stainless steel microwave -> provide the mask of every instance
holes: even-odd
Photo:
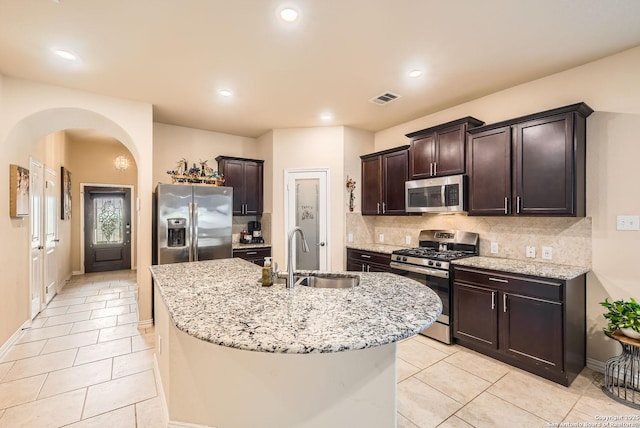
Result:
[[[462,212],[466,211],[465,193],[466,187],[466,176],[462,175],[448,176],[417,180],[413,180],[405,182],[406,198],[406,212],[449,213]]]

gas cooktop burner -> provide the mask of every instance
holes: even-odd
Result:
[[[433,248],[418,247],[417,248],[406,249],[394,251],[393,254],[404,256],[437,260],[441,260],[448,261],[475,255],[475,252],[468,251],[446,250],[440,251]]]

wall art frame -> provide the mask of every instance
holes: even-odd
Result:
[[[30,204],[29,189],[30,184],[29,179],[29,169],[14,164],[10,164],[10,216],[16,218],[25,217],[29,215],[29,208]]]
[[[70,220],[72,213],[72,189],[71,172],[63,166],[61,168],[61,220]]]

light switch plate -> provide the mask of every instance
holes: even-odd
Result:
[[[526,249],[526,257],[529,258],[535,258],[536,256],[536,251],[534,246],[527,246]]]
[[[353,239],[354,241],[353,233],[348,233],[348,242],[353,242]]]
[[[384,242],[384,234],[380,233],[379,236],[379,242],[382,243]]]
[[[490,250],[491,254],[497,254],[499,251],[499,247],[497,242],[491,242],[491,245]]]
[[[542,259],[548,260],[552,260],[552,251],[553,253],[552,247],[543,246],[541,249],[542,255]]]
[[[410,245],[411,243],[411,236],[407,235],[406,237],[405,235],[405,243],[406,245]]]

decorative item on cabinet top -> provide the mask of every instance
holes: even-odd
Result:
[[[225,180],[223,174],[217,171],[215,171],[207,165],[207,160],[203,161],[199,160],[200,167],[196,166],[196,163],[193,163],[193,167],[189,168],[186,158],[182,158],[176,162],[176,169],[167,171],[167,174],[171,176],[172,180],[172,183],[181,183],[198,184],[220,186],[224,185]]]

